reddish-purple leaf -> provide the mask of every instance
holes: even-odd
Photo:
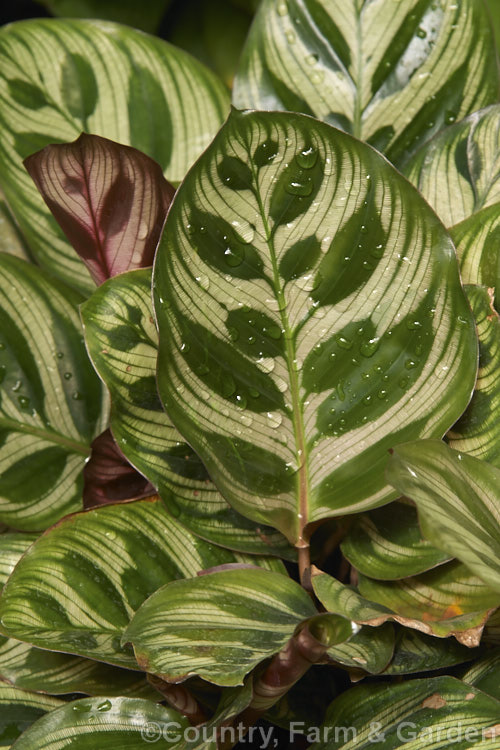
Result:
[[[126,459],[118,447],[109,428],[93,441],[91,456],[83,471],[84,482],[83,503],[85,509],[98,506],[121,501],[146,497],[155,493],[155,489]]]
[[[83,134],[73,143],[50,145],[28,157],[24,164],[50,210],[73,246],[88,268],[95,282],[99,284],[111,277],[128,270],[151,266],[168,209],[176,189],[164,178],[161,167],[148,156],[134,148],[94,135]]]

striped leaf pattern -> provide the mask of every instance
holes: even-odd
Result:
[[[447,441],[453,449],[472,455],[500,468],[500,383],[498,377],[498,370],[500,363],[500,319],[493,305],[493,289],[474,285],[466,285],[465,290],[476,320],[479,342],[479,370],[474,392],[470,403],[462,416],[447,434]]]
[[[482,652],[480,647],[474,650],[465,646],[450,638],[438,640],[434,637],[410,628],[401,628],[397,634],[394,649],[394,654],[388,667],[383,671],[383,675],[405,675],[446,668],[467,662],[479,656]]]
[[[300,622],[317,614],[310,597],[299,585],[286,576],[274,572],[254,569],[218,571],[200,578],[174,582],[164,587],[149,598],[135,615],[122,640],[133,643],[138,662],[143,668],[173,682],[180,682],[194,674],[218,685],[231,686],[242,684],[246,674],[261,661],[279,651],[290,640]]]
[[[30,257],[24,242],[14,222],[0,191],[0,252],[11,254],[29,261]]]
[[[111,427],[119,447],[130,462],[156,486],[170,513],[194,533],[218,544],[244,552],[259,554],[276,554],[288,558],[293,557],[293,552],[282,535],[268,527],[260,527],[234,511],[216,490],[200,460],[171,422],[164,410],[158,396],[156,384],[156,370],[158,335],[153,319],[151,296],[151,271],[137,270],[119,276],[103,284],[81,308],[88,350],[98,372],[110,391],[112,399]]]
[[[359,516],[341,544],[342,553],[358,571],[370,577],[385,580],[396,580],[424,572],[450,559],[451,556],[435,548],[422,537],[415,508],[407,504],[396,502]]]
[[[64,705],[62,701],[49,696],[39,695],[22,690],[0,682],[0,749],[7,750],[16,739],[37,720],[46,714]]]
[[[500,670],[500,648],[496,648],[488,653],[481,659],[473,664],[463,675],[462,680],[466,683],[472,685],[500,701],[500,682],[499,678]]]
[[[172,47],[161,40],[109,22],[49,19],[22,22],[5,26],[0,33],[0,123],[2,134],[0,149],[0,184],[37,260],[63,279],[84,291],[91,291],[94,284],[53,219],[22,164],[23,159],[49,144],[73,141],[84,130],[139,149],[159,163],[170,182],[180,182],[189,167],[208,144],[222,122],[228,107],[227,95],[221,82],[207,69],[184,52]]]
[[[328,611],[346,617],[360,624],[378,626],[391,619],[405,626],[442,638],[454,635],[460,643],[470,647],[478,645],[484,625],[489,616],[500,604],[500,596],[459,563],[453,562],[418,576],[394,582],[378,581],[359,575],[358,590],[344,585],[329,575],[317,571],[313,578],[313,588],[319,599]]]
[[[47,205],[75,250],[86,265],[97,286],[110,277],[134,268],[151,266],[169,205],[175,192],[175,188],[164,178],[160,165],[139,150],[97,136],[83,133],[71,144],[50,145],[25,159],[24,164]]]
[[[484,5],[473,0],[407,0],[401,3],[390,0],[264,0],[247,41],[236,80],[233,99],[237,107],[273,110],[290,110],[312,115],[346,131],[384,151],[393,163],[400,165],[426,140],[447,125],[497,100],[498,86],[494,41]]]
[[[405,168],[405,173],[434,208],[446,226],[451,227],[495,204],[500,211],[500,104],[474,113],[462,121],[445,130],[422,148]],[[465,282],[476,283],[477,279],[465,277]]]
[[[439,436],[467,406],[476,377],[476,333],[460,282],[451,241],[417,193],[374,150],[327,125],[300,115],[273,113],[234,113],[186,178],[172,204],[156,257],[153,287],[160,336],[158,389],[171,419],[201,457],[218,489],[237,511],[257,521],[274,525],[299,547],[307,544],[308,523],[381,505],[394,497],[382,477],[388,449],[412,435]]]
[[[328,648],[328,656],[334,662],[349,668],[356,673],[360,670],[369,674],[379,674],[387,667],[393,656],[395,642],[394,627],[390,622],[375,628],[362,626],[347,642]]]
[[[9,255],[0,255],[0,444],[2,448],[0,462],[0,521],[20,530],[42,530],[67,513],[81,509],[82,481],[81,473],[93,438],[104,429],[107,418],[107,398],[87,356],[77,309],[82,297],[37,268]]]
[[[121,635],[135,612],[147,597],[169,581],[186,576],[193,576],[204,569],[241,560],[225,549],[212,546],[193,536],[167,514],[159,498],[105,506],[68,517],[44,534],[21,560],[8,580],[0,600],[0,615],[3,634],[40,647],[88,657],[113,664],[138,669],[131,649],[120,646]]]
[[[173,710],[149,701],[124,697],[82,699],[65,704],[43,717],[27,730],[16,743],[16,750],[61,750],[71,747],[81,750],[116,750],[135,750],[146,747],[154,741],[159,748],[179,747],[178,741],[182,740],[184,730],[188,725],[186,719]]]
[[[428,440],[397,446],[387,468],[388,479],[398,490],[416,503],[423,535],[434,545],[462,561],[488,585],[500,593],[500,469],[478,459],[451,449],[440,441]]]
[[[311,750],[370,750],[378,744],[384,750],[397,750],[407,748],[414,750],[444,750],[454,745],[461,750],[496,750],[500,733],[500,703],[490,696],[452,677],[442,676],[409,681],[399,684],[361,685],[346,691],[332,703],[327,712],[323,726],[318,731],[317,741],[311,746]]]

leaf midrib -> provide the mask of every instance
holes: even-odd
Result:
[[[73,440],[64,436],[59,433],[46,430],[22,423],[17,422],[8,418],[0,417],[0,428],[5,428],[13,432],[19,432],[32,435],[43,439],[54,444],[59,445],[68,449],[72,452],[82,455],[86,457],[90,454],[90,446],[86,443]]]
[[[307,459],[303,409],[302,401],[300,397],[298,371],[296,364],[296,355],[294,338],[287,314],[287,307],[281,282],[274,243],[274,233],[269,224],[260,193],[258,183],[257,174],[253,162],[251,167],[255,186],[255,194],[262,220],[266,236],[266,241],[269,248],[273,271],[274,290],[278,303],[286,347],[286,360],[289,377],[292,407],[292,422],[294,430],[296,449],[296,459],[298,467],[299,510],[297,514],[298,528],[297,539],[294,543],[297,548],[304,548],[310,545],[304,538],[304,529],[308,521],[309,498],[309,468]]]

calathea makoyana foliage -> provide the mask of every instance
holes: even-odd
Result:
[[[109,20],[132,21],[125,3],[45,3],[56,14],[99,13],[108,20],[49,19],[18,22],[0,30],[0,607],[0,747],[28,750],[136,748],[155,742],[164,747],[227,750],[241,738],[269,747],[279,729],[313,750],[384,747],[497,749],[500,741],[500,487],[498,265],[500,118],[494,39],[486,6],[474,0],[267,0],[217,0],[199,16],[205,35],[184,42],[204,63],[162,40]],[[193,4],[171,0],[164,32],[182,42]],[[232,110],[226,85],[203,64],[208,61],[229,83],[235,42],[257,9],[234,79]],[[144,10],[143,28],[159,21]]]

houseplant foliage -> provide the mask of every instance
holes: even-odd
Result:
[[[215,73],[180,48],[113,20],[47,19],[14,23],[0,30],[0,185],[3,192],[0,229],[0,747],[33,750],[58,748],[231,747],[239,740],[297,742],[315,748],[424,747],[500,747],[500,496],[498,243],[500,222],[500,85],[489,13],[480,0],[287,0],[264,0],[258,8],[240,59],[232,93]],[[118,4],[107,3],[103,14],[127,24]],[[66,14],[96,13],[67,2]],[[154,29],[158,16],[145,14],[142,24]],[[233,3],[247,15],[255,4]]]

